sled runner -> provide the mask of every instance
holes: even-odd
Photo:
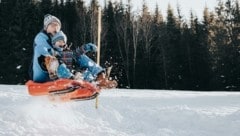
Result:
[[[29,94],[33,96],[37,96],[46,95],[50,96],[50,98],[54,100],[57,99],[62,101],[77,100],[88,100],[96,98],[99,95],[100,89],[96,87],[92,84],[88,82],[84,81],[77,81],[69,79],[59,79],[55,81],[51,81],[44,83],[37,83],[31,80],[30,80],[25,84],[27,85]]]

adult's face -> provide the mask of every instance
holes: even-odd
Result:
[[[48,32],[46,33],[49,33],[53,36],[58,32],[60,31],[60,26],[57,22],[53,22],[49,24],[46,31]]]

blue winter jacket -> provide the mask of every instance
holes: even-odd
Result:
[[[33,81],[38,82],[43,82],[50,81],[49,75],[46,68],[44,64],[44,57],[52,55],[52,51],[53,49],[51,45],[51,41],[50,36],[48,36],[46,32],[42,31],[36,35],[36,36],[34,40],[33,48],[34,48],[33,65],[33,69],[32,67],[33,73]]]

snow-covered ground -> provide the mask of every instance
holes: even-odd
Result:
[[[129,90],[119,89],[102,91],[99,97],[99,107],[95,110],[95,100],[62,103],[49,101],[47,97],[35,97],[29,96],[25,86],[17,85],[0,85],[0,136],[88,136],[235,136],[240,135],[240,92],[208,92],[174,91],[152,90]]]

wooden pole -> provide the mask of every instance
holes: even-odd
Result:
[[[97,38],[98,36],[97,43],[97,64],[100,65],[100,53],[101,39],[101,8],[99,5],[98,10],[98,34]],[[97,109],[98,107],[98,95],[96,98],[95,108]]]
[[[97,47],[97,64],[100,65],[100,48],[101,44],[100,46],[101,42],[101,8],[99,5],[98,10],[98,32]]]

